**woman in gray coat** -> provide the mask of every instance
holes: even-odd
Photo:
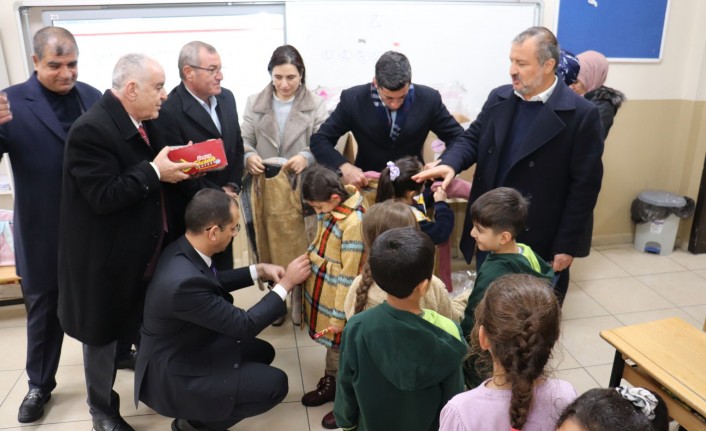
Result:
[[[328,117],[324,100],[306,89],[304,61],[296,49],[288,44],[275,49],[268,65],[271,80],[261,92],[250,96],[247,101],[241,127],[244,144],[245,175],[244,209],[248,235],[256,261],[279,264],[288,261],[305,252],[308,244],[307,238],[315,233],[315,220],[305,220],[298,188],[298,176],[316,161],[309,149],[310,137]],[[292,294],[292,321],[299,325],[301,317],[301,290],[297,287]],[[280,325],[283,318],[274,323]]]
[[[268,70],[272,80],[262,91],[249,97],[247,101],[241,127],[244,141],[246,172],[252,175],[261,175],[266,170],[262,160],[274,157],[281,157],[288,160],[281,166],[298,174],[315,161],[309,149],[310,137],[328,117],[324,101],[305,88],[305,69],[302,57],[296,49],[288,44],[275,49],[268,65]]]

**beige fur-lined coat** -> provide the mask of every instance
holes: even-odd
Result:
[[[284,129],[284,139],[280,139],[280,131],[273,108],[273,86],[269,83],[261,92],[250,96],[247,101],[241,126],[241,132],[244,143],[245,161],[249,154],[256,153],[263,159],[274,157],[282,157],[288,159],[298,154],[302,155],[311,163],[314,159],[309,149],[310,136],[316,132],[328,116],[324,100],[309,91],[302,85],[296,95]]]

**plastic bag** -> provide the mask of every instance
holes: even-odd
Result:
[[[462,271],[456,271],[451,273],[451,277],[453,288],[453,290],[449,293],[449,297],[453,299],[459,297],[465,292],[472,291],[476,277],[476,271],[464,270]]]
[[[669,207],[659,206],[644,202],[638,198],[633,201],[631,207],[631,218],[634,223],[644,223],[666,219],[671,213],[681,218],[687,218],[691,216],[695,209],[695,201],[687,196],[683,196],[687,203],[681,207]]]

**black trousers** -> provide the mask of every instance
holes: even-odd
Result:
[[[26,370],[29,377],[28,385],[30,389],[40,389],[50,393],[56,386],[55,378],[58,367],[63,342],[64,334],[57,315],[58,299],[58,286],[38,286],[22,282],[21,287],[27,315],[27,345]]]
[[[244,347],[238,386],[236,393],[235,402],[228,418],[221,421],[207,422],[201,421],[200,424],[215,430],[225,430],[244,419],[264,413],[280,403],[288,393],[288,380],[286,374],[281,370],[268,365],[274,360],[275,354],[274,348],[268,342],[255,338]]]

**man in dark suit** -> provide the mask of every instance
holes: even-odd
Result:
[[[44,407],[56,385],[55,375],[58,367],[64,334],[57,316],[58,278],[58,250],[59,212],[64,144],[69,129],[76,119],[100,99],[100,92],[93,87],[77,81],[78,67],[78,49],[73,35],[65,29],[57,27],[47,27],[38,31],[33,38],[33,58],[35,71],[26,82],[6,88],[7,98],[0,96],[0,123],[10,121],[0,127],[0,153],[6,153],[11,157],[14,179],[14,221],[16,268],[22,279],[21,285],[27,313],[27,354],[26,369],[29,379],[29,391],[19,408],[18,421],[24,423],[36,421],[44,414]]]
[[[0,92],[0,125],[4,124],[12,120],[12,112],[10,108],[10,104],[7,97],[7,94],[3,92]]]
[[[233,270],[215,271],[211,257],[225,248],[240,230],[237,201],[219,190],[206,189],[197,193],[186,208],[186,234],[168,246],[160,259],[156,272],[147,292],[135,378],[135,402],[141,400],[160,414],[177,418],[172,424],[172,431],[224,430],[245,418],[263,413],[278,404],[288,393],[287,375],[270,365],[276,353],[270,344],[254,337],[286,311],[285,297],[292,288],[306,279],[310,271],[308,259],[303,255],[291,262],[286,270],[279,266],[263,263]],[[277,285],[248,311],[233,306],[230,291],[252,285],[256,279],[277,281]]]
[[[530,202],[529,213],[524,232],[518,236],[518,241],[525,243],[553,266],[554,271],[560,274],[555,290],[562,300],[568,288],[569,270],[578,242],[587,225],[600,191],[603,172],[602,161],[603,146],[602,127],[597,108],[576,94],[555,76],[555,72],[559,59],[559,47],[555,36],[545,27],[533,27],[519,34],[512,43],[510,73],[513,84],[499,87],[492,91],[477,118],[461,136],[452,142],[449,149],[442,154],[440,164],[417,175],[414,179],[421,181],[432,178],[444,178],[444,188],[457,173],[476,164],[469,205],[485,192],[499,186],[517,188]],[[474,252],[475,242],[469,234],[473,226],[471,216],[467,214],[460,248],[469,264]],[[483,256],[479,253],[477,265],[481,265]]]
[[[463,129],[443,105],[440,94],[435,89],[411,83],[411,67],[407,57],[398,52],[388,51],[376,62],[374,82],[353,87],[342,92],[339,103],[334,111],[311,138],[310,148],[318,163],[340,171],[345,183],[361,187],[368,185],[363,171],[382,171],[388,161],[394,161],[404,156],[416,156],[422,161],[423,144],[431,130],[443,141],[448,142],[462,133]],[[334,148],[339,138],[348,131],[352,133],[358,145],[358,151],[354,165],[350,163]]]
[[[146,284],[154,269],[167,229],[161,183],[175,183],[189,178],[182,170],[195,167],[196,163],[173,163],[168,158],[169,148],[159,148],[152,128],[151,120],[159,115],[160,106],[166,98],[163,69],[157,62],[141,54],[128,54],[119,59],[113,71],[112,89],[106,91],[100,101],[75,122],[67,137],[64,163],[59,238],[59,318],[66,333],[83,343],[84,365],[89,405],[94,431],[123,431],[132,429],[119,414],[119,396],[112,389],[116,368],[115,360],[118,341],[138,332]]]
[[[179,74],[182,82],[170,92],[168,100],[164,103],[160,117],[156,124],[166,140],[166,145],[185,145],[190,141],[196,143],[215,138],[223,139],[228,165],[224,170],[210,172],[200,179],[170,190],[170,212],[172,216],[173,235],[177,237],[184,232],[184,210],[187,203],[196,191],[203,188],[218,188],[236,197],[242,184],[244,151],[235,100],[232,92],[219,86],[223,77],[221,59],[215,48],[203,42],[193,41],[181,48],[178,61]],[[218,270],[233,268],[232,245],[224,251],[213,257]]]

